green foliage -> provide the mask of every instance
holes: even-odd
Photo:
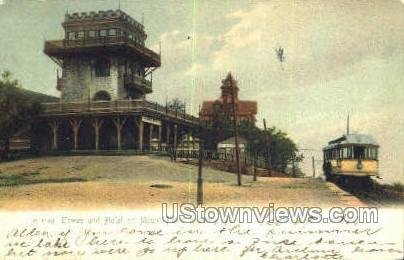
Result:
[[[273,127],[266,130],[266,131],[257,127],[252,123],[243,121],[239,125],[239,135],[247,140],[248,144],[247,148],[247,152],[251,154],[257,153],[261,157],[267,158],[267,141],[268,139],[272,168],[277,171],[284,172],[289,164],[293,162],[297,162],[303,160],[302,156],[298,156],[297,152],[298,150],[296,144],[288,137],[286,133]],[[233,123],[224,115],[217,117],[211,122],[204,125],[201,133],[203,142],[205,149],[209,149],[216,150],[217,144],[224,139],[234,136],[234,130]]]
[[[167,102],[167,107],[170,109],[180,111],[184,111],[185,109],[185,102],[184,102],[177,98],[175,98]]]
[[[249,144],[247,148],[250,153],[257,153],[262,156],[266,158],[268,149],[269,149],[270,153],[271,163],[273,169],[277,171],[284,172],[289,164],[293,162],[297,162],[302,160],[301,156],[296,155],[298,150],[296,144],[288,137],[286,133],[274,127],[268,128],[266,131],[257,127],[250,123],[246,122],[242,122],[239,129],[240,135],[247,139],[248,143]],[[268,142],[269,148],[267,145]]]
[[[6,71],[2,73],[0,81],[0,141],[4,146],[5,154],[7,155],[10,138],[14,135],[23,130],[28,129],[33,121],[40,112],[40,105],[34,98],[21,89],[17,80],[13,80],[10,71]]]
[[[233,135],[233,131],[231,122],[224,115],[220,115],[216,117],[215,117],[213,121],[211,122],[207,122],[207,124],[202,126],[201,138],[203,142],[204,149],[212,150],[216,150],[217,144],[221,141],[232,136]]]

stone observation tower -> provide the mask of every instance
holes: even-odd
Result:
[[[146,47],[145,42],[147,36],[144,30],[144,26],[133,19],[122,11],[114,11],[66,14],[65,20],[62,24],[66,37],[62,40],[46,42],[44,52],[62,68],[62,76],[57,78],[57,89],[61,91],[61,97],[63,101],[105,100],[130,99],[144,99],[145,95],[152,92],[152,71],[160,66],[160,56]]]
[[[173,110],[161,105],[146,100],[146,94],[152,93],[152,72],[161,65],[160,55],[147,48],[145,42],[147,36],[143,25],[132,18],[121,10],[66,14],[63,24],[65,35],[64,39],[45,42],[44,53],[61,67],[62,72],[57,74],[57,88],[61,93],[60,103],[42,103],[43,112],[39,121],[34,125],[32,142],[34,148],[39,151],[56,150],[112,150],[131,149],[140,150],[176,148],[183,135],[190,135],[198,124],[198,120],[184,111]]]

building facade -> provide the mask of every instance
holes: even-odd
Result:
[[[235,137],[230,137],[218,143],[217,148],[218,153],[227,154],[235,155],[235,147],[236,149],[235,141]],[[246,148],[248,143],[247,140],[241,137],[239,137],[238,140],[238,144],[240,153],[243,154],[244,154]]]
[[[39,150],[108,150],[135,149],[144,150],[152,147],[152,143],[157,141],[159,147],[176,146],[182,135],[191,133],[198,123],[196,118],[183,112],[172,110],[158,104],[146,100],[146,95],[152,92],[152,72],[161,65],[160,55],[146,47],[145,42],[147,36],[143,25],[133,19],[123,11],[115,10],[94,12],[66,14],[63,24],[65,35],[64,39],[45,42],[44,53],[59,65],[62,73],[57,73],[57,88],[61,93],[60,103],[43,103],[43,113],[40,121],[35,124],[34,131],[33,146]]]
[[[66,14],[65,20],[62,24],[65,32],[64,40],[46,41],[44,52],[62,68],[62,74],[57,76],[57,87],[61,92],[62,101],[110,100],[123,99],[145,99],[145,95],[152,92],[152,72],[161,65],[159,55],[145,47],[146,34],[143,26],[121,10],[114,11]]]
[[[213,121],[216,118],[224,118],[229,120],[233,120],[234,115],[233,96],[234,94],[234,100],[237,119],[237,122],[245,121],[250,122],[255,124],[256,119],[255,116],[257,113],[257,101],[248,101],[240,100],[238,96],[239,89],[237,85],[237,82],[229,72],[227,76],[222,82],[221,91],[221,96],[217,100],[213,101],[204,101],[200,112],[199,117],[201,123],[205,123]]]

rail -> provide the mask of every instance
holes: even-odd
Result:
[[[235,162],[236,158],[234,153],[219,152],[215,150],[203,150],[202,152],[203,160],[222,161],[230,161]],[[264,156],[259,155],[255,156],[247,152],[243,152],[240,157],[240,161],[245,165],[253,166],[255,162],[256,167],[261,168],[267,168],[267,162]],[[175,154],[173,156],[177,158],[190,159],[199,159],[200,154],[198,150],[186,149],[177,148],[176,152],[172,151],[170,152]],[[169,153],[171,150],[166,151]]]
[[[156,103],[144,100],[116,100],[114,101],[96,101],[64,102],[42,103],[43,115],[57,114],[80,113],[88,112],[99,113],[114,113],[137,112],[141,111],[146,110],[171,117],[196,123],[199,122],[197,118],[191,115],[184,113],[184,111],[174,110]]]
[[[128,85],[133,84],[141,87],[145,89],[147,93],[151,93],[152,91],[152,83],[151,81],[141,77],[134,74],[125,74],[124,77],[124,82],[125,86]]]
[[[61,40],[45,41],[45,50],[55,50],[59,48],[68,47],[66,48],[73,47],[85,47],[98,46],[115,45],[119,45],[126,44],[156,61],[160,62],[160,55],[149,49],[142,44],[140,44],[134,40],[129,38],[126,36],[107,36],[103,37],[86,38],[70,40],[69,39]]]

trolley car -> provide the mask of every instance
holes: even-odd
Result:
[[[363,134],[346,134],[341,137],[329,142],[327,146],[323,148],[323,169],[327,180],[353,178],[370,179],[371,176],[379,177],[378,172],[378,150],[379,146],[372,136]]]

